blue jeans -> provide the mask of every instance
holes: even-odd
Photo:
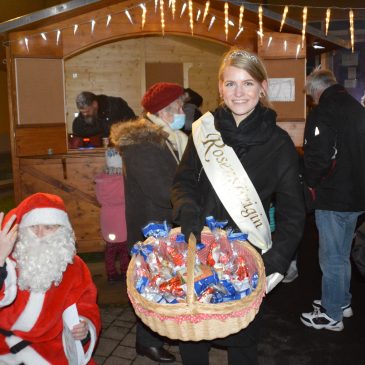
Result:
[[[316,210],[315,213],[316,224],[319,232],[319,262],[322,273],[322,295],[321,299],[322,305],[326,310],[326,314],[334,320],[338,321],[342,320],[343,315],[341,307],[345,306],[351,303],[350,283],[351,279],[351,268],[350,255],[353,237],[358,217],[363,212],[343,212],[320,210]]]

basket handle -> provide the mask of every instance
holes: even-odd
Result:
[[[194,299],[194,276],[195,266],[196,244],[196,238],[195,236],[192,232],[189,237],[188,244],[187,265],[187,304],[190,305],[193,303]]]

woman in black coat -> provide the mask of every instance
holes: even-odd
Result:
[[[276,125],[276,112],[265,106],[267,91],[267,75],[263,64],[257,56],[241,49],[233,49],[224,56],[219,73],[219,90],[223,103],[213,114],[207,113],[197,122],[193,123],[193,131],[174,180],[172,191],[173,217],[187,238],[193,232],[199,240],[206,216],[212,215],[218,220],[228,220],[228,225],[249,234],[248,238],[258,249],[262,253],[266,271],[268,292],[281,280],[300,241],[304,225],[305,215],[298,170],[298,156],[292,141],[287,133]],[[257,364],[257,346],[260,312],[247,328],[225,338],[212,341],[182,342],[180,347],[183,363],[187,365],[205,365],[209,363],[209,350],[212,343],[228,347],[229,364]],[[246,198],[242,199],[242,192],[237,186],[230,189],[227,180],[240,169],[230,168],[231,161],[244,170],[257,193],[262,206],[244,211]],[[270,204],[274,199],[276,207],[276,232],[272,244],[267,224],[267,218]],[[229,203],[242,200],[241,216],[237,215],[237,206],[233,207]],[[226,179],[215,175],[217,167],[228,171]],[[222,148],[226,149],[228,154],[234,153],[234,162],[222,155]],[[217,165],[209,167],[210,160],[217,158]],[[205,124],[209,126],[209,132],[203,133]],[[242,216],[248,217],[242,224]],[[217,139],[212,142],[212,136]]]

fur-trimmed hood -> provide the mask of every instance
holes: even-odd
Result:
[[[110,136],[111,142],[116,146],[126,146],[135,144],[146,143],[152,143],[163,146],[168,138],[168,135],[161,127],[154,124],[148,120],[143,118],[141,118],[135,121],[126,122],[122,122],[115,124],[111,127]]]

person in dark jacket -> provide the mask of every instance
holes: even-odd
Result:
[[[365,110],[358,101],[348,94],[344,87],[337,83],[336,79],[331,70],[315,70],[307,77],[306,92],[311,95],[317,105],[313,108],[308,116],[305,130],[304,151],[304,176],[314,198],[315,218],[319,234],[319,261],[322,272],[322,289],[321,298],[313,301],[314,312],[302,313],[301,320],[305,325],[317,329],[326,329],[334,331],[341,331],[344,327],[342,318],[352,316],[350,285],[351,275],[350,250],[358,216],[365,208]]]
[[[202,105],[203,101],[202,96],[195,91],[190,88],[186,88],[184,91],[184,101],[183,110],[186,116],[186,120],[184,128],[184,132],[189,135],[191,134],[192,124],[193,122],[201,117],[202,113],[200,109]]]
[[[119,147],[123,162],[123,170],[125,181],[125,189],[127,232],[127,241],[130,247],[138,241],[143,241],[142,228],[151,221],[166,221],[172,224],[172,207],[170,197],[170,191],[174,175],[179,161],[186,146],[187,136],[178,129],[184,126],[184,115],[182,110],[183,100],[183,88],[176,84],[163,82],[152,85],[147,91],[142,100],[142,105],[145,111],[146,117],[141,117],[136,121],[119,123],[112,126],[110,135],[112,143]],[[163,340],[158,334],[153,332],[140,321],[137,321],[136,352],[158,362],[175,362],[175,357],[163,348]]]
[[[263,255],[267,278],[267,293],[280,282],[301,239],[305,217],[303,198],[300,185],[298,167],[298,157],[293,142],[287,133],[276,125],[276,112],[266,106],[267,84],[267,73],[261,60],[255,55],[242,49],[233,48],[224,56],[219,72],[219,91],[224,103],[212,114],[208,112],[193,124],[193,131],[175,177],[172,189],[173,216],[176,223],[181,225],[182,231],[187,238],[193,232],[199,241],[206,216],[212,216],[219,220],[228,220],[228,225],[248,234],[248,238]],[[228,347],[228,364],[257,364],[257,344],[261,312],[256,317],[247,328],[225,338],[212,341],[188,342],[181,342],[179,347],[184,365],[205,365],[209,363],[209,350],[212,343]],[[276,233],[272,243],[268,219],[269,206],[274,197],[276,208]]]
[[[100,135],[100,137],[108,137],[110,132],[110,128],[113,123],[137,118],[134,112],[129,106],[126,101],[119,97],[108,96],[104,95],[96,95],[91,92],[83,91],[76,98],[76,105],[79,111],[79,115],[74,119],[72,128],[74,136],[83,137],[90,137]]]

